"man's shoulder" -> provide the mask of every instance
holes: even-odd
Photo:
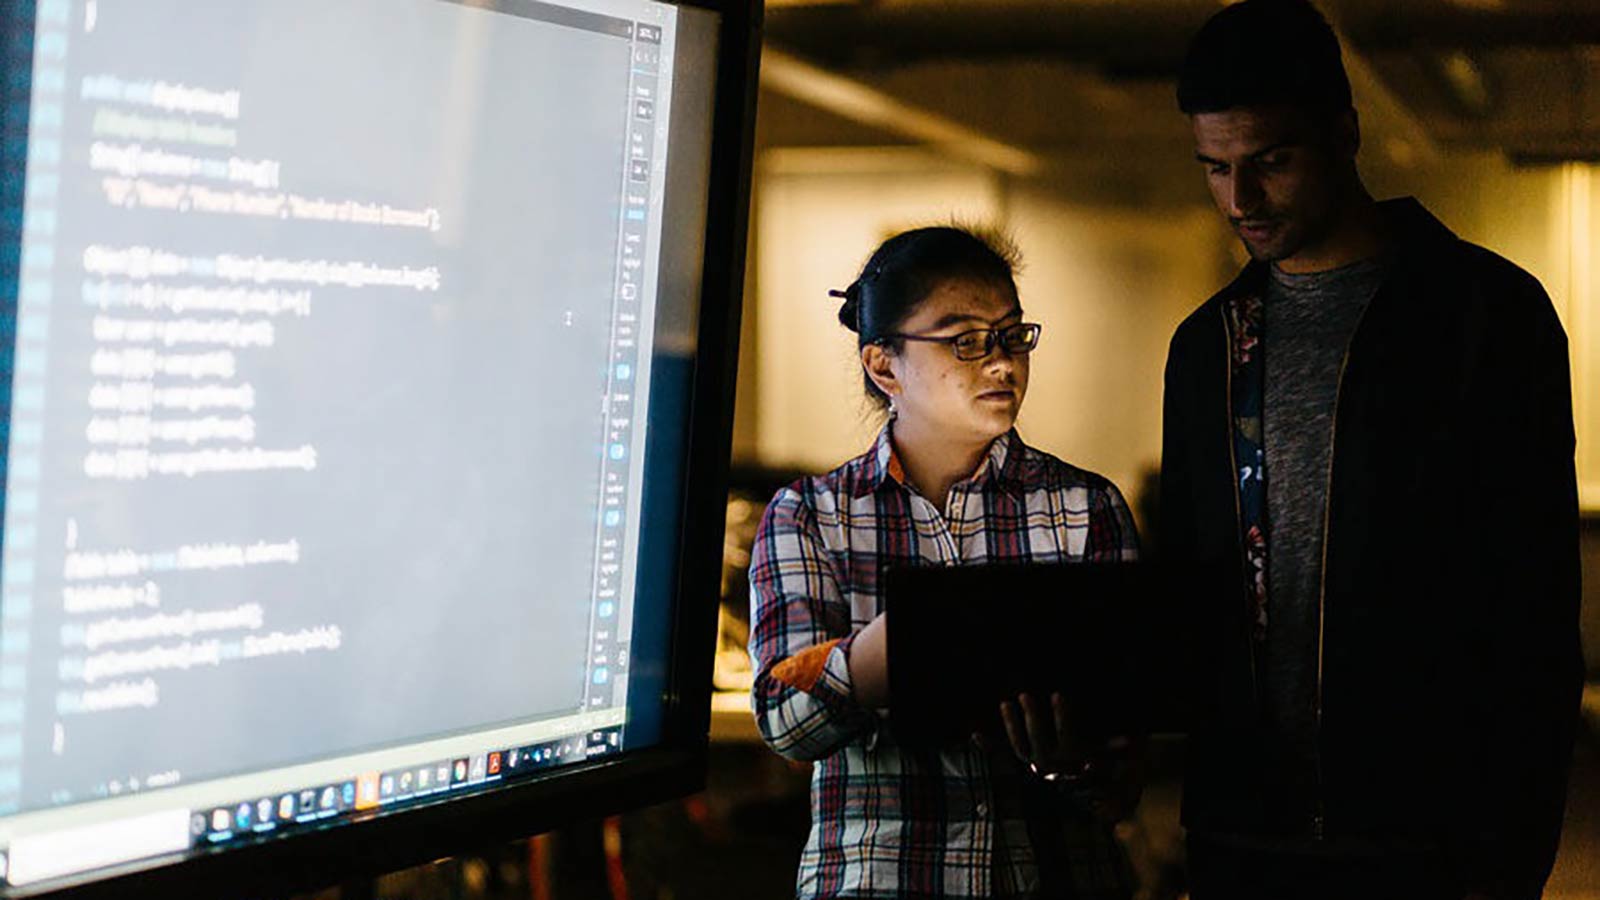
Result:
[[[1545,299],[1546,293],[1541,283],[1532,273],[1492,250],[1463,239],[1457,239],[1448,267],[1460,280],[1483,292],[1522,300]]]
[[[1220,339],[1218,334],[1223,322],[1221,307],[1234,288],[1232,284],[1214,294],[1184,317],[1174,331],[1169,346],[1169,361],[1175,358],[1180,360],[1192,352],[1198,347],[1202,349],[1214,346]]]
[[[1219,314],[1218,309],[1222,302],[1225,291],[1219,291],[1187,314],[1175,330],[1174,337],[1187,337],[1197,332],[1206,330],[1216,322]]]
[[[1435,307],[1440,314],[1463,316],[1494,330],[1538,323],[1537,327],[1547,327],[1556,320],[1556,314],[1548,293],[1536,276],[1495,251],[1461,238],[1455,238],[1440,244],[1414,276],[1427,284],[1422,290],[1435,296]]]
[[[1479,296],[1492,305],[1509,304],[1522,307],[1548,305],[1548,295],[1536,277],[1499,253],[1460,237],[1413,198],[1398,198],[1381,204],[1393,226],[1398,226],[1404,242],[1402,253],[1413,254],[1422,264],[1414,269],[1417,277],[1447,288],[1451,295]]]

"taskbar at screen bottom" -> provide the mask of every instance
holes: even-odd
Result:
[[[394,771],[361,773],[334,784],[322,784],[267,797],[245,798],[207,810],[190,812],[187,828],[195,846],[216,846],[296,826],[329,824],[371,810],[381,810],[457,792],[491,788],[501,782],[531,775],[550,767],[580,761],[619,750],[622,729],[614,728],[533,746],[497,749]]]
[[[620,752],[623,727],[617,725],[515,746],[484,745],[481,749],[393,769],[358,769],[296,787],[234,797],[199,808],[178,806],[15,837],[0,852],[0,884],[17,887],[47,887],[49,881],[175,853],[220,851],[307,830],[322,829],[419,804],[485,791],[559,767]]]

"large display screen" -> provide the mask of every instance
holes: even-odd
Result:
[[[660,740],[709,176],[718,13],[644,0],[228,0],[40,0],[7,27],[29,52],[9,74],[27,117],[7,124],[8,171],[20,214],[1,354],[5,470],[0,560],[0,875],[12,890],[267,841],[474,793],[650,746]]]

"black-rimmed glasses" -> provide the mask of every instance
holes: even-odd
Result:
[[[1035,323],[1019,323],[997,328],[968,330],[951,336],[932,336],[897,333],[884,335],[881,340],[896,339],[948,344],[958,360],[969,361],[982,360],[990,355],[997,343],[1007,355],[1022,355],[1031,352],[1039,342],[1042,326]]]

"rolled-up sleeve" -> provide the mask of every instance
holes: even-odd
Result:
[[[854,701],[848,666],[849,647],[854,638],[848,604],[841,591],[833,563],[823,545],[814,514],[799,491],[789,488],[778,495],[767,509],[754,542],[750,572],[752,615],[750,654],[758,669],[752,692],[754,712],[762,738],[777,752],[792,759],[811,761],[831,755],[852,741],[868,738],[874,730],[878,717]]]

